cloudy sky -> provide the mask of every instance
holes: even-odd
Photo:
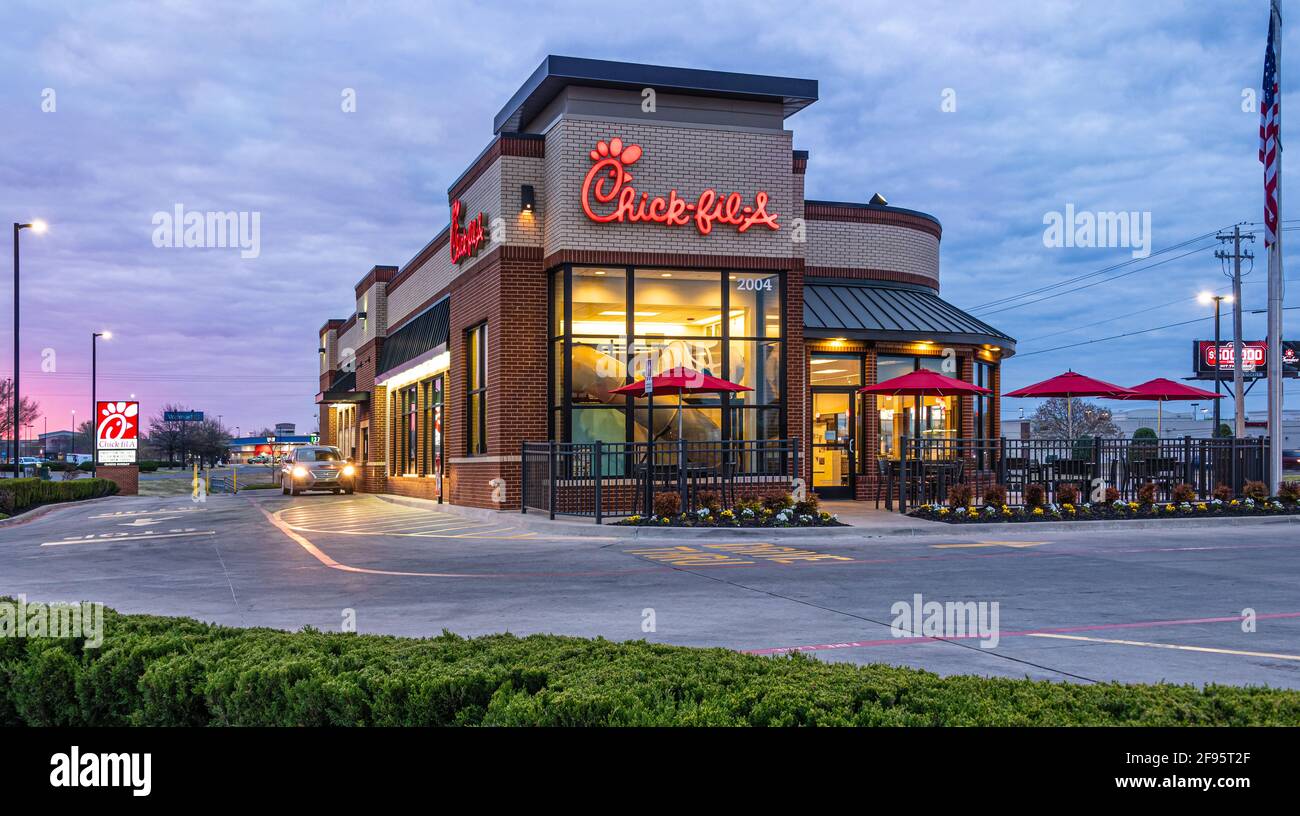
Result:
[[[1004,369],[1007,390],[1072,367],[1122,384],[1190,374],[1190,339],[1213,334],[1211,320],[1094,343],[1088,341],[1204,317],[1196,292],[1227,286],[1209,239],[1186,242],[1232,224],[1262,219],[1261,167],[1256,159],[1258,116],[1242,93],[1259,87],[1267,22],[1267,2],[1053,2],[653,3],[653,13],[633,5],[505,2],[307,2],[136,0],[8,0],[0,61],[0,208],[7,221],[47,218],[49,233],[23,236],[23,384],[58,429],[89,413],[90,332],[107,327],[116,336],[100,346],[100,397],[138,395],[147,415],[169,401],[217,415],[246,432],[280,421],[315,424],[316,331],[326,317],[349,315],[353,284],[372,264],[403,264],[447,222],[446,188],[489,141],[493,116],[547,53],[819,79],[821,101],[788,120],[797,148],[810,150],[807,197],[862,202],[878,191],[894,204],[935,214],[943,222],[942,291],[946,298],[1018,338],[1020,353]],[[1183,248],[1019,300],[1006,299],[1133,260],[1129,248],[1044,247],[1044,215],[1074,210],[1150,212],[1153,250]],[[261,212],[260,256],[243,259],[237,249],[156,249],[153,217],[179,205],[188,210]],[[0,282],[0,377],[11,373],[10,289]],[[1266,307],[1261,239],[1243,299],[1247,310]],[[1246,338],[1263,337],[1264,317],[1246,314]],[[340,111],[345,88],[356,89],[357,112]],[[1247,405],[1263,409],[1262,384]]]

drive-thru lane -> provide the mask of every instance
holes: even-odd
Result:
[[[308,495],[291,499],[259,492],[192,502],[186,499],[112,498],[55,510],[20,524],[0,526],[0,594],[24,593],[32,600],[99,600],[124,611],[187,615],[228,624],[336,629],[353,614],[360,630],[408,635],[548,632],[733,648],[767,654],[798,650],[826,659],[911,665],[947,673],[969,672],[1050,679],[1250,683],[1300,687],[1300,525],[1267,525],[1126,532],[1099,530],[1045,534],[1026,527],[900,538],[798,537],[636,540],[605,534],[578,537],[523,528],[511,513],[484,519],[403,506],[371,496]],[[916,601],[997,603],[1000,638],[995,648],[983,649],[975,636],[947,641],[891,636],[895,603]],[[1242,610],[1252,610],[1253,627],[1242,624]]]

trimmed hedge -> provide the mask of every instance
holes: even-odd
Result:
[[[964,676],[946,678],[910,668],[823,663],[807,656],[757,657],[729,651],[537,635],[521,638],[506,634],[466,639],[447,633],[432,639],[219,627],[189,619],[106,613],[102,647],[86,650],[78,639],[0,638],[0,726],[239,725],[314,726],[339,725],[556,725],[560,726],[743,725],[1300,725],[1300,692],[1250,687],[1097,684],[1087,685]]]
[[[83,500],[116,494],[119,489],[115,483],[105,479],[96,478],[65,481],[48,481],[37,478],[0,479],[0,511],[13,514],[44,504]]]

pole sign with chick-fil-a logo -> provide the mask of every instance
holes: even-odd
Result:
[[[112,400],[96,402],[95,444],[97,461],[101,464],[132,464],[136,462],[139,432],[139,406],[137,401],[117,401]]]
[[[452,206],[450,230],[450,255],[452,263],[458,263],[465,258],[475,255],[486,240],[486,214],[481,212],[462,227],[461,223],[462,201],[456,200]]]
[[[627,169],[643,157],[644,151],[639,145],[627,144],[617,137],[607,142],[599,141],[589,155],[594,164],[587,173],[582,186],[582,207],[588,218],[599,223],[648,222],[677,227],[693,223],[700,235],[708,235],[716,224],[733,225],[740,234],[755,226],[762,226],[774,231],[780,229],[777,212],[768,213],[769,195],[764,191],[756,192],[752,203],[747,203],[739,192],[723,194],[712,188],[704,189],[693,202],[683,198],[675,188],[666,196],[654,196],[637,190],[631,183],[633,178]]]

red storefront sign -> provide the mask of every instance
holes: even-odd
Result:
[[[475,255],[486,239],[486,214],[481,212],[462,227],[461,222],[462,202],[458,200],[453,203],[450,230],[450,256],[453,263],[459,263],[462,259]]]
[[[96,446],[98,450],[113,449],[135,449],[138,444],[138,401],[98,401],[96,405]]]
[[[675,227],[694,223],[699,234],[708,235],[716,222],[733,226],[742,234],[755,225],[779,231],[778,214],[767,211],[770,198],[766,191],[757,191],[752,204],[746,204],[740,193],[720,194],[715,188],[706,188],[693,203],[680,196],[675,188],[666,197],[640,192],[631,185],[632,176],[626,169],[643,157],[640,145],[625,145],[617,136],[608,142],[600,141],[589,154],[594,163],[586,175],[582,187],[582,209],[589,219],[600,223],[649,222]]]
[[[1216,352],[1214,341],[1194,341],[1195,359],[1195,370],[1196,374],[1213,373],[1217,364],[1221,371],[1230,371],[1234,369],[1234,344],[1230,341],[1221,341]],[[1242,368],[1248,371],[1263,372],[1267,369],[1268,346],[1266,341],[1242,341]],[[1282,360],[1284,369],[1292,369],[1300,365],[1300,346],[1294,341],[1283,341]]]

